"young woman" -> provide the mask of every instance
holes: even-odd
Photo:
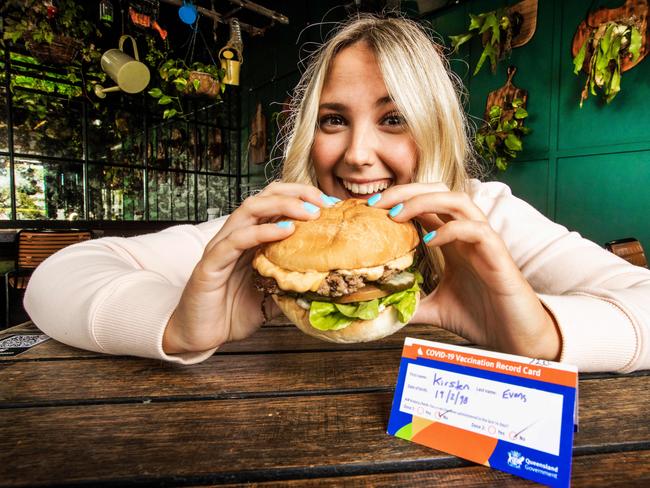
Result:
[[[367,198],[368,204],[388,209],[396,221],[415,219],[423,229],[420,255],[428,292],[412,321],[443,327],[488,348],[577,364],[582,371],[610,370],[623,372],[650,367],[650,271],[633,266],[548,219],[510,193],[505,185],[469,179],[465,167],[471,159],[463,114],[448,67],[439,49],[413,21],[365,16],[346,23],[315,54],[296,91],[291,130],[287,137],[282,179],[249,198],[228,217],[195,226],[177,226],[155,234],[126,239],[107,238],[66,248],[38,268],[25,295],[25,307],[36,324],[50,336],[75,346],[115,354],[129,354],[187,363],[198,362],[210,356],[220,344],[249,336],[262,324],[262,295],[253,288],[250,260],[257,245],[285,238],[293,232],[291,221],[317,219],[321,208],[346,197]]]

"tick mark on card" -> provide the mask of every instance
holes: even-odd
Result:
[[[451,411],[451,409],[448,410],[443,412],[438,412],[438,417],[441,418],[447,419],[447,417],[445,415]]]

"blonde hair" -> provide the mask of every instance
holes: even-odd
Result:
[[[418,149],[418,162],[413,181],[426,183],[443,182],[453,191],[465,191],[468,176],[465,165],[473,159],[467,132],[467,124],[456,89],[461,86],[456,76],[450,72],[447,61],[440,49],[416,22],[402,18],[383,18],[372,15],[362,15],[346,22],[315,52],[292,97],[292,109],[285,127],[282,181],[318,185],[310,154],[317,123],[319,100],[329,69],[336,54],[345,48],[359,42],[365,42],[375,54],[389,94],[404,118]],[[420,268],[425,278],[425,289],[432,290],[443,267],[442,254],[421,244],[419,254],[427,257],[420,260]]]

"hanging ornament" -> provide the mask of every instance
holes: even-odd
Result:
[[[99,6],[99,20],[107,26],[111,26],[114,20],[114,15],[113,6],[110,0],[101,0]]]
[[[230,85],[239,85],[239,76],[241,64],[243,64],[243,44],[240,25],[237,19],[229,19],[230,31],[230,38],[227,44],[219,52],[220,64],[222,69],[225,70],[224,83]]]
[[[182,6],[179,9],[178,13],[181,21],[189,25],[194,24],[198,16],[198,11],[195,5],[190,2],[186,2],[184,1]]]
[[[53,0],[48,0],[43,3],[46,7],[47,15],[48,20],[51,20],[55,18],[58,12],[58,8],[54,5]]]

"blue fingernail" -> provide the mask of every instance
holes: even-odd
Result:
[[[368,199],[367,202],[368,205],[371,206],[375,205],[381,198],[381,194],[379,192]]]
[[[389,213],[390,216],[393,217],[397,216],[402,210],[404,206],[403,203],[399,203],[390,210]]]
[[[276,223],[277,226],[283,229],[287,229],[291,227],[293,225],[292,221],[280,221]]]
[[[308,212],[313,214],[318,212],[319,211],[319,207],[309,202],[303,202],[304,207]]]
[[[436,231],[435,230],[428,233],[423,236],[422,240],[426,243],[430,242],[436,235]]]
[[[338,198],[333,196],[329,196],[329,197],[333,203],[337,203],[341,201],[342,200]]]
[[[321,194],[321,198],[325,204],[329,206],[333,206],[335,203],[332,196],[331,198],[330,196],[323,194]]]

